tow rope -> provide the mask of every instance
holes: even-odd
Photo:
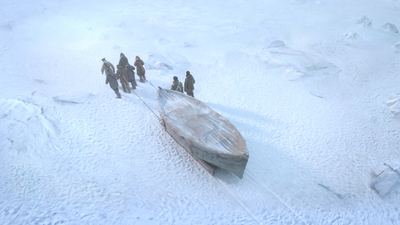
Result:
[[[140,98],[140,97],[134,90],[130,90],[143,102],[154,115],[161,121],[160,117],[155,114],[153,110],[148,106],[142,98]],[[154,87],[152,84],[151,85]]]

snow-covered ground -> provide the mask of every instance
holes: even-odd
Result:
[[[400,117],[392,107],[400,90],[400,0],[267,0],[221,0],[185,1],[179,0],[127,1],[29,0],[11,1],[2,0],[0,7],[0,224],[337,224],[400,224],[400,187],[395,165],[400,159]],[[233,123],[245,138],[250,156],[242,181],[227,171],[218,170],[213,178],[184,152],[162,128],[157,117],[156,86],[169,88],[175,75],[183,82],[186,69],[192,72],[196,81],[194,95]],[[103,57],[116,65],[122,51],[132,64],[136,55],[145,61],[149,83],[139,83],[135,94],[122,93],[122,99],[117,99],[100,72]]]

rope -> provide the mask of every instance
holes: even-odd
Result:
[[[148,80],[148,81],[155,89],[157,92],[157,88]]]
[[[135,95],[144,103],[155,116],[161,121],[161,119],[156,115],[158,114],[155,114],[153,110],[141,99],[143,98],[139,98],[141,97],[133,90],[132,90]]]

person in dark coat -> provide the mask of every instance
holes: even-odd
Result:
[[[135,67],[133,66],[128,64],[125,69],[127,71],[128,77],[128,82],[131,82],[132,88],[133,89],[135,90],[137,85],[135,78],[135,71],[134,73]]]
[[[103,62],[101,70],[101,71],[103,75],[105,71],[106,73],[106,82],[107,80],[107,70],[110,69],[114,74],[115,72],[115,67],[112,65],[114,64],[112,64],[104,58],[102,60]]]
[[[186,71],[186,76],[184,86],[184,90],[187,94],[188,95],[194,97],[194,93],[193,93],[195,81],[194,77],[191,75],[189,71]]]
[[[117,65],[117,79],[119,79],[122,86],[123,90],[125,93],[129,93],[131,92],[129,86],[128,82],[127,81],[127,73],[123,67],[119,65]]]
[[[173,90],[178,91],[183,93],[183,86],[181,82],[179,81],[177,76],[174,76],[173,79],[173,84],[171,86],[171,90]]]
[[[117,75],[113,73],[111,68],[109,67],[105,69],[106,77],[106,84],[109,84],[111,89],[113,89],[115,92],[117,96],[116,98],[121,98],[121,96],[119,92],[117,79]]]
[[[144,63],[140,58],[141,57],[136,56],[136,60],[134,64],[137,68],[137,73],[140,78],[140,82],[145,82],[146,80],[145,74]]]
[[[123,68],[125,68],[128,64],[129,66],[129,63],[127,57],[122,53],[121,52],[120,57],[119,64],[117,65],[119,65]]]

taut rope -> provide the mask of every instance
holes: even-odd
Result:
[[[132,90],[135,95],[144,103],[155,116],[161,121],[161,119],[156,115],[158,114],[155,114],[153,110],[146,104],[142,98],[140,98],[140,96],[133,90]]]

